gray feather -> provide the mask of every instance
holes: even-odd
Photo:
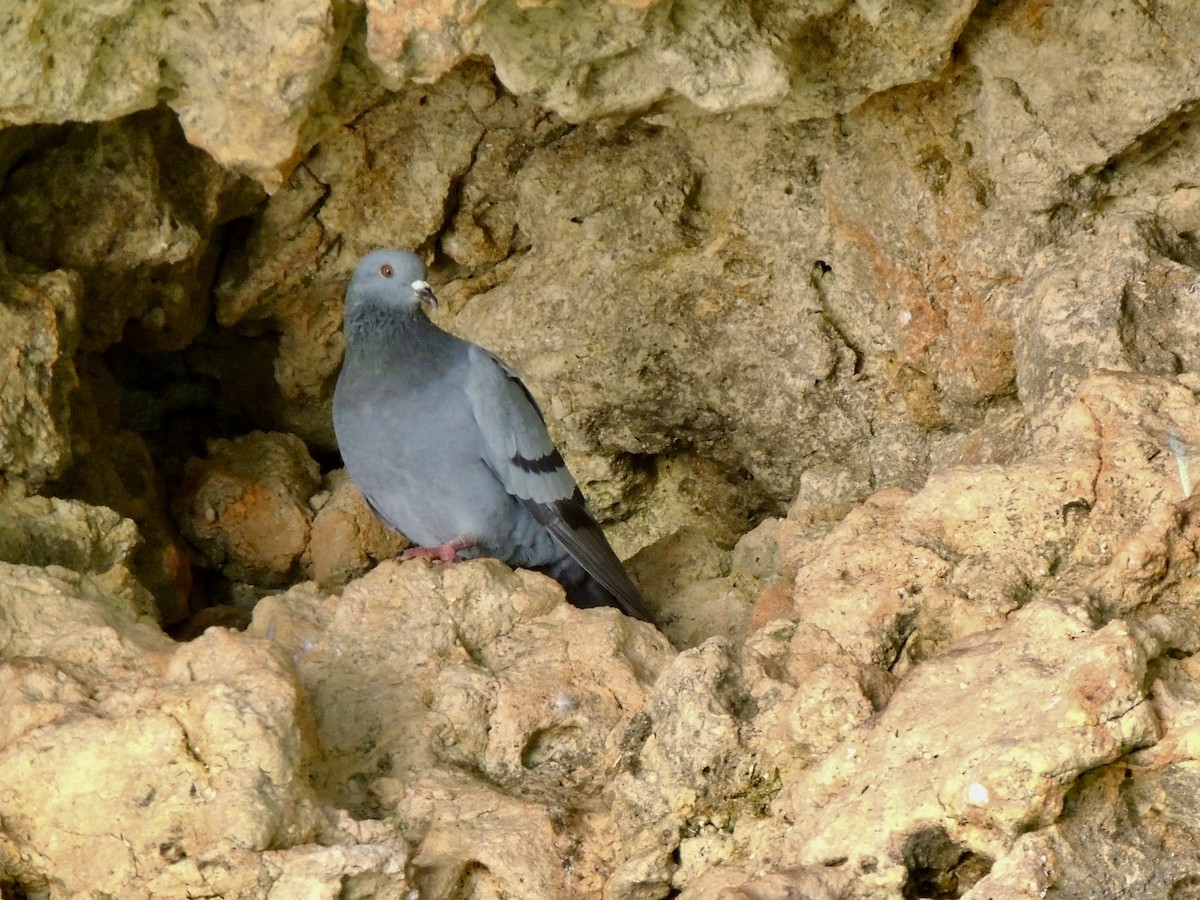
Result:
[[[576,489],[576,485],[557,449],[550,438],[540,410],[526,388],[507,366],[492,354],[474,345],[469,345],[466,392],[483,440],[485,458],[509,492],[520,500],[548,504],[570,498]]]
[[[540,408],[512,370],[489,352],[438,329],[424,315],[421,302],[434,302],[420,259],[407,251],[381,250],[368,255],[357,267],[346,294],[346,357],[334,395],[334,427],[347,469],[381,519],[419,545],[432,547],[468,539],[474,544],[461,555],[492,555],[513,565],[543,570],[562,582],[572,602],[586,606],[608,603],[635,617],[651,621],[639,593],[584,504],[583,497],[547,431]]]

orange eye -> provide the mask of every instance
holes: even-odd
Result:
[[[380,268],[380,272],[383,277],[391,279],[394,275],[394,270],[392,265],[384,263]]]

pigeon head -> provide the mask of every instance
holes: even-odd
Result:
[[[354,271],[347,292],[347,313],[366,305],[391,308],[415,314],[423,302],[436,307],[437,301],[426,280],[426,266],[418,256],[406,250],[380,249],[370,253],[362,259]]]

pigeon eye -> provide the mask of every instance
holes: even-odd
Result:
[[[384,263],[380,268],[380,272],[382,276],[391,279],[394,275],[394,269],[392,265]]]

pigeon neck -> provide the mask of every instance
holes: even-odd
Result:
[[[390,372],[414,370],[431,374],[443,371],[454,359],[447,346],[457,340],[429,321],[421,310],[403,312],[390,308],[368,307],[355,310],[346,317],[346,365],[354,372]]]
[[[427,336],[440,330],[418,308],[405,312],[393,308],[383,309],[377,306],[364,305],[347,312],[344,325],[348,345],[365,345],[377,343],[392,344],[399,338],[413,339]]]

